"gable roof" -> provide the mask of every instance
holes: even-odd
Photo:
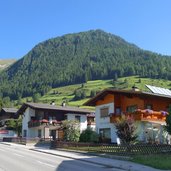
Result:
[[[1,112],[2,111],[3,111],[7,113],[11,113],[15,114],[18,110],[19,109],[13,108],[2,108]]]
[[[95,106],[97,101],[102,99],[108,94],[115,94],[130,95],[134,95],[140,97],[154,97],[159,98],[170,99],[171,101],[171,96],[158,94],[149,92],[138,91],[128,90],[122,90],[110,89],[106,89],[104,90],[99,93],[94,97],[90,99],[82,105],[93,106]]]
[[[25,110],[29,107],[33,109],[46,110],[53,110],[60,111],[64,111],[69,113],[70,112],[74,113],[87,114],[92,113],[92,111],[85,109],[84,109],[77,107],[63,106],[59,106],[47,104],[37,103],[24,103],[21,107],[17,112],[17,115],[23,114]]]
[[[13,108],[2,108],[0,112],[0,119],[4,119],[4,118],[8,119],[13,118],[13,119],[17,119],[18,117],[16,114],[18,110],[19,109]]]

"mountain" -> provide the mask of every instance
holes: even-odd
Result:
[[[6,68],[12,64],[17,60],[15,59],[0,59],[0,70],[2,70]]]
[[[85,82],[88,80],[105,79],[109,79],[126,76],[139,75],[142,77],[159,78],[171,79],[171,58],[167,56],[163,56],[159,54],[143,50],[133,44],[128,43],[123,39],[119,37],[101,30],[90,30],[90,31],[73,34],[69,34],[59,37],[47,40],[35,46],[29,53],[5,70],[0,73],[0,87],[1,97],[9,96],[13,99],[30,96],[38,92],[43,95],[52,88],[59,86]]]

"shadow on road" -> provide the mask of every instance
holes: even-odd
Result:
[[[110,166],[106,166],[94,164],[90,162],[87,161],[87,162],[76,159],[68,159],[70,160],[66,160],[60,163],[56,169],[56,171],[105,171],[109,170],[110,171],[110,170],[123,171],[123,169],[119,168],[115,168]],[[84,158],[81,159],[84,160]]]

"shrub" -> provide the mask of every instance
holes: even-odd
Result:
[[[170,114],[166,115],[166,124],[165,128],[169,135],[170,134],[171,136],[171,106],[169,106],[169,113]]]
[[[79,141],[80,133],[80,126],[78,121],[72,120],[64,120],[63,122],[62,120],[62,125],[64,132],[64,140],[66,141],[77,142]]]
[[[99,140],[99,136],[96,132],[91,129],[93,128],[88,128],[82,132],[80,136],[80,142],[98,142]]]
[[[136,128],[134,124],[134,122],[133,118],[132,118],[128,116],[122,115],[121,118],[118,119],[115,124],[116,129],[116,133],[119,138],[120,138],[121,142],[125,144],[129,144],[135,142],[137,138],[137,135],[135,134]]]

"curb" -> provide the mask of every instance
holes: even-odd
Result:
[[[111,155],[104,153],[97,153],[91,152],[81,151],[66,149],[57,149],[59,151],[70,152],[81,154],[86,155],[84,154],[92,156],[97,156],[105,158],[115,159],[120,160],[125,160],[127,161],[132,158],[128,156],[121,156]],[[50,148],[50,149],[55,150],[57,150],[55,149]]]
[[[97,162],[92,161],[88,161],[85,159],[80,159],[68,156],[59,154],[55,154],[50,152],[43,151],[35,149],[28,149],[30,150],[42,153],[49,154],[56,156],[64,157],[67,158],[81,161],[88,162],[94,164],[103,166],[113,168],[119,169],[126,170],[125,168],[118,167],[110,165],[104,164]]]

